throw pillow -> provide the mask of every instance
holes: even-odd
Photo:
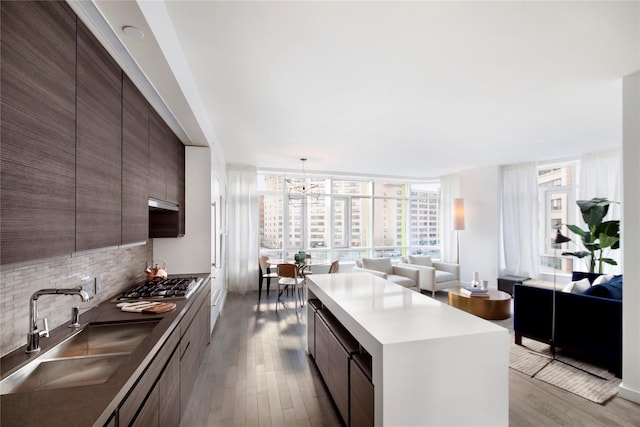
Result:
[[[622,300],[622,275],[617,275],[619,276],[614,276],[611,280],[605,283],[591,287],[584,292],[583,291],[583,295],[597,296],[598,297],[618,300]]]
[[[418,256],[410,255],[408,256],[409,264],[421,265],[422,266],[431,267],[433,266],[431,256],[423,256],[425,255]]]
[[[602,276],[598,276],[593,282],[592,285],[598,285],[603,284],[610,281],[614,276],[615,275],[600,275]]]
[[[569,293],[573,292],[572,291],[573,285],[574,287],[574,282],[570,282],[562,288],[562,292]]]
[[[570,293],[581,294],[585,291],[591,287],[591,284],[587,278],[578,281],[572,282],[573,286]]]

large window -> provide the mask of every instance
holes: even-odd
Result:
[[[577,188],[576,181],[578,162],[571,162],[550,166],[546,166],[538,168],[540,239],[542,251],[540,258],[542,273],[562,273],[570,274],[573,269],[573,258],[562,256],[562,251],[573,250],[572,242],[556,245],[552,242],[558,229],[566,236],[569,232],[566,225],[573,222],[575,217],[576,195]]]
[[[327,177],[291,177],[279,174],[258,173],[261,253],[276,258],[291,258],[298,250],[303,249],[315,259],[333,259],[350,260],[368,256],[398,257],[405,254],[429,253],[438,259],[440,242],[439,231],[439,182],[423,184],[346,179]]]

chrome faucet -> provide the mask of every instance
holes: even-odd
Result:
[[[26,353],[32,353],[40,351],[39,341],[41,336],[48,337],[49,335],[47,318],[43,319],[44,327],[41,331],[38,325],[38,306],[37,302],[39,297],[43,295],[79,295],[83,302],[89,301],[89,294],[80,288],[67,288],[65,289],[44,289],[37,291],[31,296],[30,301],[29,330],[27,337],[27,346]]]

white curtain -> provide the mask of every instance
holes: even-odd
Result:
[[[440,257],[442,261],[455,263],[457,260],[458,243],[457,242],[457,233],[453,228],[453,199],[460,197],[460,181],[458,175],[450,175],[441,177],[440,182],[441,201],[440,232],[441,239],[440,244],[441,255]]]
[[[578,200],[588,200],[595,197],[606,198],[611,201],[622,202],[622,190],[621,186],[622,174],[622,167],[620,150],[584,154],[581,158],[581,162],[580,177],[578,195]],[[618,266],[613,266],[605,264],[604,272],[608,274],[621,274],[621,251],[615,250],[605,254],[606,256],[614,259],[618,262]],[[619,220],[621,217],[621,205],[617,204],[612,204],[610,208],[605,220]],[[576,209],[576,223],[584,229],[586,227],[578,209]],[[576,269],[579,269],[580,263],[576,263]]]
[[[258,217],[257,194],[257,175],[255,167],[242,165],[228,165],[227,170],[228,234],[228,260],[229,290],[245,292],[256,288],[258,280]]]
[[[514,275],[538,278],[540,270],[538,231],[538,193],[537,172],[536,163],[526,163],[522,164],[503,166],[502,201],[502,221],[501,264],[505,273]]]

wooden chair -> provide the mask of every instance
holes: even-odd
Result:
[[[294,264],[286,263],[277,264],[277,269],[279,278],[278,283],[278,293],[276,301],[276,312],[278,308],[278,302],[280,299],[282,292],[285,288],[288,289],[291,285],[294,291],[294,298],[296,295],[296,290],[301,307],[303,304],[300,292],[300,287],[302,287],[304,283],[304,279],[300,275],[298,266]],[[281,286],[285,287],[281,290]]]
[[[261,294],[263,281],[266,277],[267,281],[267,296],[269,295],[270,283],[271,279],[279,279],[277,272],[271,272],[270,267],[267,256],[260,256],[259,259],[259,299],[261,298]]]
[[[302,276],[305,278],[307,278],[305,277],[314,273],[311,270],[311,254],[307,254],[306,253],[305,258],[306,267],[301,270]]]
[[[329,269],[328,274],[338,273],[339,271],[339,260],[335,260],[337,261],[332,262]]]

